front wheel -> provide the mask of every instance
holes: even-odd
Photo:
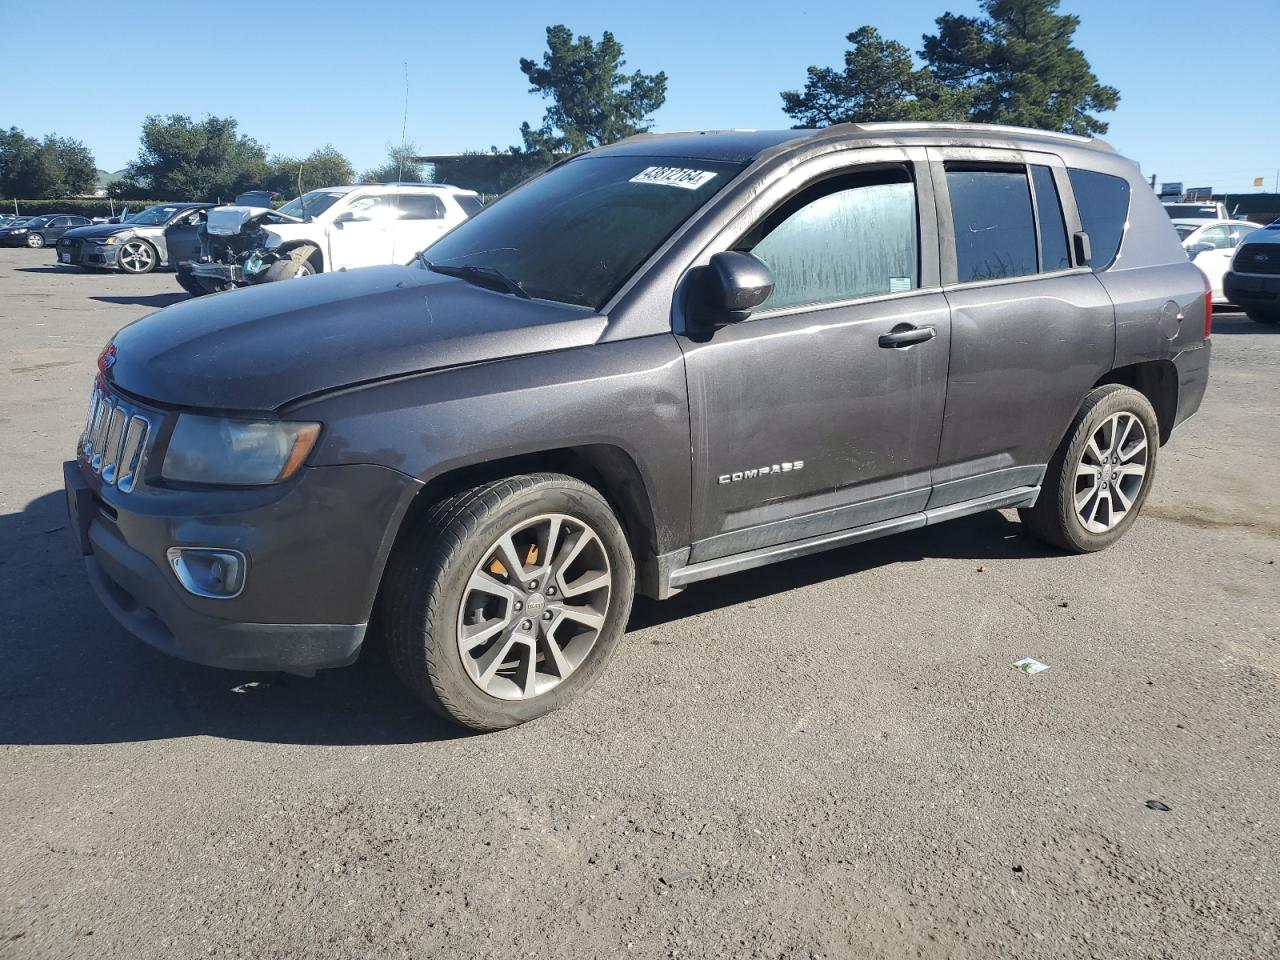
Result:
[[[176,273],[176,281],[183,289],[193,297],[198,297],[212,292],[202,284],[203,283],[188,272],[179,269]]]
[[[1110,383],[1090,391],[1050,463],[1036,505],[1019,511],[1021,520],[1040,538],[1067,551],[1081,553],[1101,550],[1118,540],[1136,519],[1153,483],[1159,440],[1158,420],[1147,397],[1132,388]]]
[[[269,266],[263,275],[261,282],[272,282],[290,279],[298,279],[316,274],[318,270],[319,251],[314,247],[304,246],[296,248]]]
[[[619,521],[600,493],[576,479],[556,474],[532,474],[489,483],[439,502],[406,532],[389,569],[381,600],[392,661],[401,680],[432,709],[463,727],[485,731],[505,728],[537,718],[559,707],[594,683],[622,636],[632,604],[635,574],[632,555]]]
[[[26,239],[26,243],[29,248],[37,249],[45,247],[45,240],[42,234],[35,232],[31,232]]]
[[[127,274],[138,275],[146,274],[154,270],[158,262],[158,256],[154,247],[144,240],[136,239],[126,242],[120,249],[117,262],[121,270]]]

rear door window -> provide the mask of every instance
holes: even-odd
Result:
[[[1047,272],[1071,268],[1071,264],[1068,249],[1063,211],[1052,172],[1049,167],[1041,165],[1031,165],[1031,171],[1038,218],[1041,270]]]
[[[419,220],[442,219],[446,216],[442,201],[436,196],[429,194],[405,194],[398,197],[398,201],[400,212],[400,219],[407,220]]]
[[[1068,172],[1083,229],[1089,235],[1093,269],[1105,269],[1114,261],[1118,253],[1128,215],[1130,192],[1129,183],[1121,178],[1092,171],[1071,168]]]
[[[1037,236],[1027,175],[1021,170],[976,170],[947,168],[946,176],[955,234],[957,280],[962,283],[1024,276],[1038,273]]]

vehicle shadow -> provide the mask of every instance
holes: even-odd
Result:
[[[1280,334],[1280,324],[1271,324],[1261,323],[1251,320],[1241,311],[1234,311],[1227,313],[1220,313],[1216,311],[1213,318],[1212,335],[1273,335]]]
[[[370,643],[355,666],[303,678],[271,673],[221,670],[193,665],[154,651],[129,635],[97,604],[72,541],[61,490],[39,496],[19,513],[0,515],[0,623],[0,654],[6,667],[0,674],[0,743],[25,745],[136,742],[200,735],[239,740],[314,745],[402,744],[443,741],[468,735],[427,711],[397,680],[381,643]],[[713,584],[697,584],[667,602],[638,599],[628,629],[645,628],[888,564],[931,557],[965,558],[978,562],[1009,558],[1056,555],[1000,514],[992,512],[723,578]]]
[[[74,268],[55,264],[55,265],[32,267],[21,267],[15,268],[15,272],[46,274],[50,273],[61,274],[72,274],[77,272]]]
[[[88,298],[103,303],[152,307],[158,309],[190,299],[191,295],[183,291],[177,291],[172,293],[130,296],[92,296]]]

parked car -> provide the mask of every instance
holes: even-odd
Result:
[[[165,236],[167,228],[180,224],[196,225],[200,212],[216,205],[205,203],[172,203],[147,207],[124,223],[91,225],[67,231],[57,242],[58,263],[89,269],[117,269],[129,274],[146,274],[160,266],[170,266]]]
[[[90,224],[89,218],[71,214],[50,214],[26,218],[19,222],[0,229],[0,246],[25,246],[33,248],[41,248],[56,241],[68,229]]]
[[[1205,274],[1210,284],[1215,304],[1225,304],[1229,303],[1223,289],[1223,278],[1230,265],[1235,251],[1244,239],[1259,229],[1260,225],[1234,220],[1173,220],[1174,227],[1190,259]]]
[[[1256,322],[1267,324],[1280,324],[1280,227],[1273,224],[1252,233],[1236,251],[1230,269],[1224,276],[1223,284],[1225,295],[1231,302],[1244,308],[1248,317]]]
[[[6,214],[0,213],[0,228],[2,228],[14,225],[19,220],[27,219],[15,214]]]
[[[446,185],[380,184],[333,187],[312,191],[273,211],[263,191],[237,198],[237,204],[208,211],[207,223],[194,230],[174,230],[169,235],[179,263],[178,283],[195,295],[254,284],[370,265],[403,262],[481,207],[477,193]]]
[[[1201,201],[1199,202],[1167,202],[1162,205],[1166,213],[1172,220],[1230,220],[1231,216],[1223,202],[1211,201]]]
[[[662,599],[705,579],[990,509],[1016,507],[1030,532],[1071,553],[1105,549],[1132,526],[1153,484],[1160,445],[1199,407],[1209,372],[1210,293],[1136,165],[1095,139],[980,125],[885,123],[800,131],[643,135],[569,159],[504,196],[406,265],[373,267],[180,303],[124,327],[103,350],[77,457],[64,467],[72,518],[96,593],[113,616],[148,643],[204,664],[308,672],[354,661],[377,611],[399,677],[433,709],[467,727],[495,730],[557,708],[595,681],[623,633],[635,591]]]

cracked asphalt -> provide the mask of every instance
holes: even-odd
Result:
[[[48,251],[0,250],[0,940],[0,958],[165,958],[860,957],[1263,958],[1280,954],[1279,709],[1280,418],[1275,416],[1280,334],[1228,311],[1217,315],[1211,383],[1202,411],[1161,452],[1155,489],[1139,522],[1114,549],[1087,557],[1064,557],[1024,535],[1012,513],[992,513],[696,586],[668,603],[638,602],[628,634],[600,684],[570,708],[514,731],[470,737],[432,720],[396,683],[379,651],[312,680],[206,669],[170,659],[129,638],[95,603],[66,529],[59,471],[79,432],[97,352],[116,327],[182,297],[170,273],[134,278],[59,271]],[[1051,666],[1035,676],[1011,668],[1028,655]]]

